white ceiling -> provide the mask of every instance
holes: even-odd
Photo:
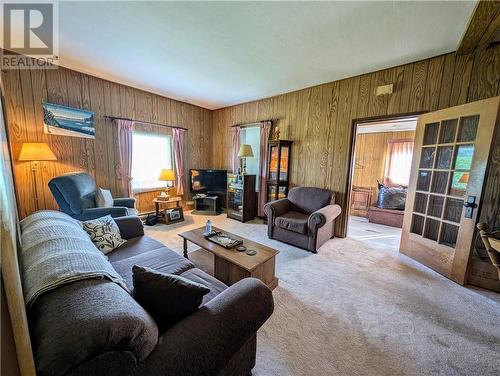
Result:
[[[212,109],[262,98],[434,56],[455,50],[476,2],[395,1],[391,2],[153,2],[71,2],[59,2],[60,65],[97,76]]]
[[[362,124],[358,125],[357,130],[357,134],[378,133],[391,132],[395,132],[412,131],[416,130],[417,121],[417,117],[413,117],[411,118],[393,119],[384,121],[380,121]]]

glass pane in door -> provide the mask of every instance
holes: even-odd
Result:
[[[413,214],[412,218],[412,222],[410,232],[420,235],[422,235],[423,231],[424,221],[424,217],[419,215]]]
[[[434,171],[433,174],[432,184],[431,188],[431,192],[436,193],[444,194],[446,191],[448,181],[448,177],[449,173],[445,171]]]
[[[289,147],[287,146],[282,146],[281,151],[280,172],[280,181],[286,181],[288,178],[288,171],[287,169],[288,165],[289,151]]]
[[[477,131],[477,127],[479,122],[479,116],[477,115],[461,118],[457,139],[457,142],[470,142],[475,140]]]
[[[458,235],[458,231],[459,227],[451,224],[445,223],[443,223],[441,230],[440,240],[439,243],[446,245],[450,247],[455,247]]]
[[[287,187],[285,186],[279,186],[278,191],[278,199],[285,198],[287,197]]]
[[[415,197],[414,212],[425,214],[427,205],[427,195],[422,193],[416,193]]]
[[[443,218],[446,220],[451,221],[458,223],[460,222],[463,206],[463,200],[456,199],[448,197],[446,200],[446,203],[445,210]]]
[[[277,181],[278,179],[278,163],[279,165],[278,156],[278,151],[279,151],[277,146],[271,146],[270,158],[271,158],[269,165],[269,180],[272,181]]]
[[[422,148],[422,151],[420,161],[420,168],[432,168],[433,166],[435,151],[435,147],[424,147],[426,148]]]
[[[423,145],[433,145],[437,143],[437,138],[439,126],[439,123],[429,123],[431,124],[426,124],[424,134]]]
[[[416,189],[419,191],[429,191],[430,182],[431,178],[431,173],[430,171],[426,171],[420,170],[419,173],[417,181],[417,185]]]
[[[438,240],[438,236],[439,228],[440,221],[434,219],[428,218],[426,218],[425,224],[424,235],[422,235],[426,238],[436,241]]]
[[[474,144],[467,144],[465,145],[459,145],[456,150],[454,158],[453,168],[457,170],[470,170],[472,163],[473,156],[474,152]]]
[[[455,142],[457,123],[458,123],[458,119],[452,119],[450,120],[446,120],[441,123],[441,125],[439,137],[439,144],[446,144]]]
[[[434,217],[441,218],[441,216],[443,208],[444,198],[441,196],[430,195],[429,199],[429,203],[427,213],[430,216]]]
[[[273,185],[268,185],[268,195],[267,200],[268,202],[276,200],[276,189],[277,187]]]
[[[438,149],[436,161],[436,168],[439,169],[449,169],[452,161],[453,150],[453,146],[439,146]]]

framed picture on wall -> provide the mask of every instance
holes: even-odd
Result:
[[[171,224],[180,222],[184,221],[183,210],[180,206],[175,208],[169,209],[165,209],[165,223],[167,224]]]
[[[68,107],[56,104],[47,103],[43,103],[44,123],[44,133],[55,135],[77,137],[95,139],[94,113],[90,111]]]

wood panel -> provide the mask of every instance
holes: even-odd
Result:
[[[6,109],[14,159],[14,171],[19,199],[19,214],[22,219],[34,210],[34,190],[29,163],[20,163],[17,159],[23,142],[47,142],[58,158],[56,162],[41,162],[41,169],[37,172],[38,182],[37,192],[41,209],[57,209],[57,205],[48,188],[47,182],[54,177],[72,171],[88,171],[96,180],[98,186],[110,189],[115,197],[121,196],[120,187],[116,172],[118,164],[117,132],[111,121],[104,119],[103,115],[112,115],[187,127],[186,168],[211,168],[212,126],[212,112],[202,108],[101,79],[64,68],[53,70],[10,70],[2,71],[2,87],[6,100]],[[90,140],[81,138],[47,135],[43,133],[43,113],[41,104],[43,101],[91,110],[95,113],[96,139]],[[138,196],[138,206],[147,212],[153,208],[150,198],[158,192]]]
[[[213,142],[212,155],[214,167],[229,169],[231,150],[230,126],[271,118],[277,118],[282,137],[295,141],[291,164],[291,186],[309,185],[335,190],[341,205],[345,208],[352,125],[354,119],[436,110],[494,96],[499,89],[500,46],[494,46],[476,54],[457,56],[452,53],[413,63],[313,87],[273,97],[216,110],[213,114]],[[374,96],[377,85],[394,83],[394,93],[385,99]],[[335,236],[345,236],[346,210],[336,222]],[[487,195],[486,207],[493,202],[497,203],[496,199]]]
[[[376,205],[377,201],[377,180],[383,181],[385,171],[385,162],[387,155],[387,145],[389,140],[404,138],[414,138],[415,131],[406,131],[402,132],[388,132],[359,134],[356,136],[355,157],[356,162],[353,173],[352,185],[360,187],[370,187],[372,191],[372,205]]]
[[[493,35],[495,30],[490,30],[490,26],[500,13],[500,1],[480,0],[477,3],[467,27],[461,39],[457,52],[458,55],[468,54],[474,52],[479,45],[487,42],[489,37]]]

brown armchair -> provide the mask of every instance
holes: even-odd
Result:
[[[267,217],[268,229],[268,237],[274,239],[282,241],[310,251],[316,253],[318,248],[328,240],[332,238],[334,234],[334,220],[341,212],[341,206],[334,204],[334,193],[329,190],[311,187],[295,187],[290,190],[287,198],[281,199],[267,203],[264,207],[264,211]]]

